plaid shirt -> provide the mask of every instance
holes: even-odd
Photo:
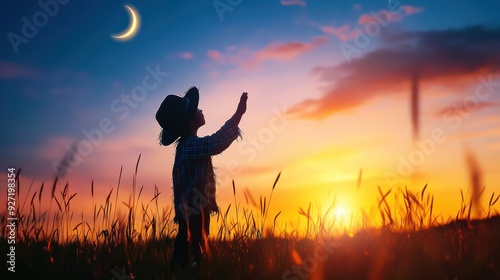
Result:
[[[215,189],[216,181],[212,163],[212,156],[222,153],[239,135],[241,138],[241,133],[236,123],[230,119],[216,132],[210,136],[200,137],[194,136],[182,137],[178,140],[176,150],[175,160],[172,173],[175,213],[174,222],[178,222],[182,215],[186,215],[180,210],[187,210],[187,215],[200,213],[200,210],[206,210],[210,213],[218,212],[218,207],[215,198]]]

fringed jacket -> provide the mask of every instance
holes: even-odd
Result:
[[[226,150],[230,145],[241,133],[236,123],[230,118],[218,131],[211,135],[203,137],[191,136],[185,136],[180,138],[177,143],[175,158],[172,174],[174,199],[175,213],[174,222],[178,222],[182,217],[186,222],[190,215],[195,215],[199,214],[203,211],[212,214],[218,212],[218,207],[215,196],[216,183],[216,179],[212,162],[212,156],[219,154]]]

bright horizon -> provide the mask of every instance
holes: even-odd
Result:
[[[395,192],[406,187],[415,192],[428,185],[426,192],[434,195],[434,212],[442,214],[444,221],[459,210],[462,190],[469,199],[473,190],[473,171],[479,174],[481,188],[486,187],[480,201],[485,209],[492,193],[500,194],[500,54],[500,22],[495,12],[499,7],[496,1],[438,3],[434,1],[406,2],[389,2],[312,3],[308,1],[277,1],[270,3],[246,1],[221,14],[211,3],[193,3],[188,6],[169,3],[132,3],[141,15],[141,28],[130,41],[118,42],[109,37],[128,25],[128,15],[122,3],[88,4],[74,3],[60,4],[58,12],[26,42],[14,46],[6,36],[1,42],[0,76],[3,86],[1,155],[4,179],[7,167],[21,168],[21,195],[24,199],[29,186],[33,185],[26,204],[44,181],[43,201],[48,201],[55,172],[53,166],[63,158],[72,144],[80,145],[80,159],[58,183],[58,191],[69,181],[70,193],[77,193],[71,207],[78,221],[82,210],[85,217],[92,218],[90,185],[94,181],[94,203],[103,203],[110,190],[116,191],[121,165],[123,169],[118,204],[128,201],[137,158],[141,154],[136,187],[144,186],[142,197],[146,203],[153,197],[155,185],[160,189],[161,208],[172,206],[171,175],[175,146],[158,146],[157,137],[160,129],[153,116],[167,94],[182,95],[192,84],[200,88],[200,107],[207,122],[198,132],[199,136],[212,134],[234,113],[241,92],[248,92],[248,108],[239,125],[244,135],[222,154],[213,158],[219,180],[217,200],[223,214],[234,201],[231,181],[235,180],[237,200],[246,205],[244,190],[248,189],[257,201],[261,195],[269,198],[275,177],[282,172],[274,192],[267,221],[270,226],[280,210],[279,224],[305,222],[298,209],[319,203],[325,210],[336,195],[338,207],[331,216],[344,220],[351,215],[358,215],[361,208],[377,217],[378,185],[385,193],[391,188],[390,203]],[[29,19],[42,8],[34,2],[27,8],[8,3],[2,15],[10,22],[1,28],[4,34],[22,34],[23,16]],[[148,76],[155,85],[139,98],[127,101],[121,95],[136,93]],[[412,69],[418,67],[418,107],[412,100]],[[417,125],[411,110],[417,108]],[[6,191],[1,191],[0,200],[6,200]],[[89,15],[96,17],[94,22],[86,22]]]

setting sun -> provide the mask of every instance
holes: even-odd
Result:
[[[344,222],[351,218],[350,212],[352,212],[347,207],[340,205],[334,208],[334,212],[335,218],[341,222]]]
[[[332,215],[332,219],[334,219],[334,222],[337,228],[342,232],[347,231],[351,231],[351,227],[353,223],[356,224],[356,221],[353,221],[354,217],[353,218],[353,213],[351,208],[345,204],[339,203],[338,205],[333,208]]]

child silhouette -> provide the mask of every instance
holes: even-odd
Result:
[[[215,196],[215,188],[216,182],[212,162],[212,156],[219,154],[228,148],[233,141],[241,134],[238,126],[242,116],[246,111],[246,104],[248,95],[245,91],[241,96],[235,113],[219,130],[210,136],[198,137],[197,130],[206,123],[202,110],[198,109],[199,97],[199,89],[192,86],[182,98],[175,95],[168,95],[161,104],[156,114],[156,118],[162,129],[159,139],[161,145],[168,146],[177,140],[174,165],[172,172],[175,214],[174,221],[179,227],[176,237],[171,262],[171,267],[178,266],[184,268],[188,262],[190,245],[193,255],[193,265],[199,266],[205,239],[209,235],[210,214],[217,213],[218,209]]]

